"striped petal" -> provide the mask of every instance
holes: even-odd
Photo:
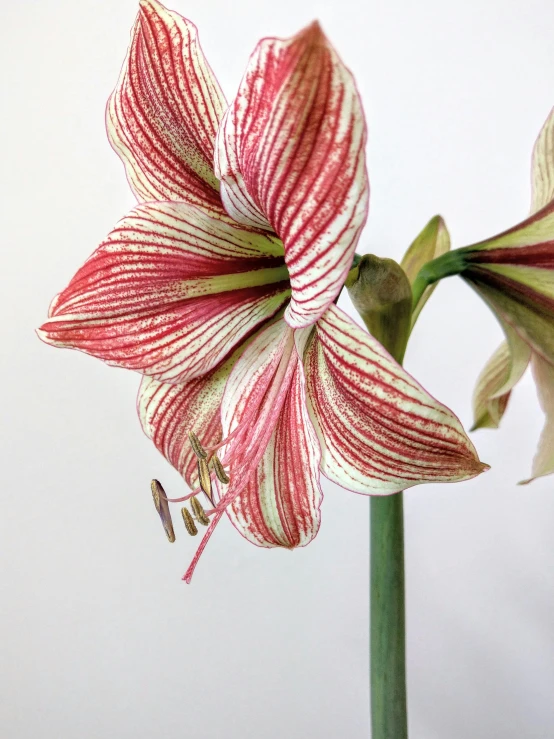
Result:
[[[336,297],[350,268],[357,242],[367,214],[369,188],[365,164],[366,127],[361,102],[352,76],[329,43],[318,24],[314,23],[290,39],[264,39],[259,43],[250,60],[236,98],[224,116],[217,138],[215,170],[221,181],[221,196],[228,213],[236,220],[247,225],[274,230],[283,239],[292,288],[292,299],[285,316],[288,323],[295,328],[312,325]]]
[[[554,107],[540,132],[534,147],[532,158],[532,201],[531,212],[534,213],[540,210],[554,199]]]
[[[222,403],[222,422],[225,435],[244,425],[244,430],[227,445],[223,458],[233,457],[230,467],[231,480],[227,497],[230,503],[226,513],[243,536],[253,543],[265,547],[293,547],[306,545],[318,533],[322,495],[319,483],[320,450],[318,442],[306,408],[305,382],[302,365],[294,343],[293,332],[282,319],[258,334],[237,362],[230,376]]]
[[[55,298],[51,306],[50,317],[38,333],[47,343],[78,349],[98,357],[110,364],[136,370],[160,380],[181,383],[210,371],[250,334],[282,307],[289,295],[287,271],[279,254],[281,246],[274,238],[239,230],[207,215],[203,211],[183,203],[150,203],[139,206],[123,219],[77,273],[66,289]]]
[[[218,191],[220,186],[213,172],[214,141],[218,126],[226,106],[225,99],[200,47],[196,27],[178,14],[167,10],[156,0],[141,0],[139,13],[131,34],[131,42],[117,85],[108,102],[106,117],[108,135],[114,148],[123,160],[131,187],[139,200],[183,200],[203,208],[213,215],[224,215]]]
[[[197,458],[193,451],[188,434],[193,431],[199,438],[203,446],[216,446],[222,439],[222,430],[220,416],[220,404],[229,374],[239,354],[235,352],[233,356],[205,375],[181,385],[162,383],[150,377],[143,377],[137,399],[137,409],[143,430],[174,468],[178,470],[192,489],[198,486]]]
[[[503,323],[512,327],[524,342],[529,344],[532,349],[554,363],[554,201],[517,226],[491,239],[459,250],[467,264],[461,276],[482,296]]]
[[[402,260],[401,264],[412,286],[421,268],[428,262],[449,251],[451,245],[449,232],[442,217],[438,215],[431,219],[407,250]],[[412,324],[414,324],[422,309],[436,287],[438,282],[427,287],[414,310],[412,317]]]
[[[474,448],[454,414],[424,391],[418,383],[394,361],[376,340],[360,328],[334,304],[317,323],[315,338],[308,347],[304,360],[306,372],[310,414],[322,448],[322,472],[332,480],[354,492],[379,495],[394,493],[411,486],[427,482],[457,481],[475,476],[486,468],[478,459]]]
[[[523,375],[529,363],[531,356],[531,351],[529,347],[508,324],[503,325],[508,340],[502,343],[487,363],[478,378],[473,398],[474,425],[471,430],[475,430],[479,428],[498,428],[507,406],[512,389],[519,381]]]

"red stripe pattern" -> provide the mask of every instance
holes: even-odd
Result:
[[[323,498],[319,480],[319,444],[307,412],[303,374],[300,362],[295,370],[274,431],[254,475],[227,511],[229,518],[241,534],[249,541],[259,546],[292,548],[306,545],[313,540],[319,529],[321,518],[320,508]]]
[[[210,372],[183,385],[161,383],[149,377],[143,377],[137,399],[137,409],[143,430],[169,462],[181,473],[189,486],[194,489],[198,486],[197,458],[192,449],[189,438],[189,432],[194,431],[205,446],[214,446],[221,441],[222,433],[220,414],[220,405],[227,378],[237,358],[236,354]]]
[[[228,213],[238,222],[255,227],[273,229],[283,241],[292,287],[292,298],[285,319],[295,329],[313,324],[338,294],[351,264],[356,245],[367,214],[369,190],[365,162],[366,127],[361,103],[353,78],[327,40],[318,24],[314,23],[291,39],[264,39],[259,43],[250,60],[236,98],[225,115],[218,133],[215,170],[221,181],[221,196]]]
[[[139,13],[131,34],[131,43],[117,85],[108,102],[106,117],[108,134],[113,147],[123,160],[131,187],[139,200],[182,200],[204,208],[210,213],[225,218],[218,191],[219,184],[213,172],[214,142],[218,126],[226,106],[225,99],[199,45],[197,29],[193,24],[176,13],[167,10],[155,0],[141,0]]]
[[[139,206],[120,222],[52,303],[49,320],[40,328],[39,335],[48,343],[82,350],[111,364],[135,370],[164,381],[183,382],[210,371],[238,345],[283,306],[290,293],[282,257],[276,256],[281,248],[272,237],[241,231],[184,203],[150,203]],[[242,276],[259,283],[275,271],[285,277],[284,281],[233,289]]]
[[[294,343],[291,329],[281,319],[261,332],[247,348],[232,370],[223,398],[221,410],[224,437],[246,421],[244,431],[227,444],[224,453],[224,460],[231,457],[229,489],[221,503],[230,502],[227,512],[231,520],[242,535],[257,546],[290,548],[307,545],[319,530],[322,495],[319,483],[320,448],[307,412],[304,375],[300,359]]]
[[[457,481],[475,476],[486,468],[478,459],[474,448],[458,420],[451,411],[435,400],[404,370],[394,361],[376,340],[358,326],[336,306],[331,306],[317,324],[316,334],[304,357],[310,412],[322,449],[321,470],[328,478],[355,492],[375,495],[395,493],[411,486],[427,482]]]

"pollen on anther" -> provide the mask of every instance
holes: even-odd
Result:
[[[210,501],[213,503],[211,480],[211,477],[209,469],[207,460],[202,458],[198,460],[198,467],[200,486]]]
[[[219,458],[214,454],[211,460],[213,467],[215,473],[218,480],[224,484],[228,484],[230,480],[224,469],[222,464]]]
[[[193,432],[189,432],[189,439],[194,452],[198,459],[207,459],[207,453],[203,448],[197,436]]]
[[[170,512],[166,494],[163,487],[159,481],[155,479],[151,481],[151,490],[155,506],[163,525],[168,540],[172,543],[175,541],[175,536]]]
[[[198,534],[198,530],[191,514],[187,508],[183,507],[181,511],[185,527],[189,535],[194,536]]]
[[[190,500],[190,504],[194,514],[198,522],[204,526],[208,526],[210,522],[206,514],[204,509],[201,504],[194,495]]]

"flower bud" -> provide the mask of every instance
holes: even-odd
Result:
[[[372,255],[364,255],[356,267],[352,269],[345,283],[352,301],[371,334],[386,348],[397,361],[402,361],[411,326],[412,294],[411,287],[407,276],[400,265],[393,260]]]

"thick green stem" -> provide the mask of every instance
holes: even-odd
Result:
[[[404,739],[408,738],[405,651],[405,593],[404,568],[403,492],[387,496],[370,498],[370,674],[372,739]],[[352,301],[369,330],[398,362],[402,362],[412,323],[418,304],[429,286],[447,276],[461,273],[467,267],[465,249],[446,253],[424,265],[418,274],[412,287],[401,267],[390,259],[380,259],[372,255],[356,256],[346,282]]]
[[[406,671],[405,666],[404,547],[403,532],[403,493],[370,499],[370,672],[372,739],[407,739]],[[352,270],[346,282],[352,301],[369,330],[398,362],[402,362],[410,331],[411,321],[412,291],[407,276],[399,265],[391,260],[365,255]]]
[[[406,674],[405,661],[405,607],[404,582],[403,493],[399,493],[385,497],[372,497],[370,501],[370,630],[370,671],[372,739],[406,739],[408,735],[407,724]]]
[[[372,739],[408,739],[405,651],[405,602],[403,492],[388,496],[381,497],[373,496],[370,500],[370,674]],[[389,324],[388,331],[377,337],[398,361],[402,362],[408,337],[401,324],[395,330],[402,333],[404,340],[399,344],[394,327]]]

